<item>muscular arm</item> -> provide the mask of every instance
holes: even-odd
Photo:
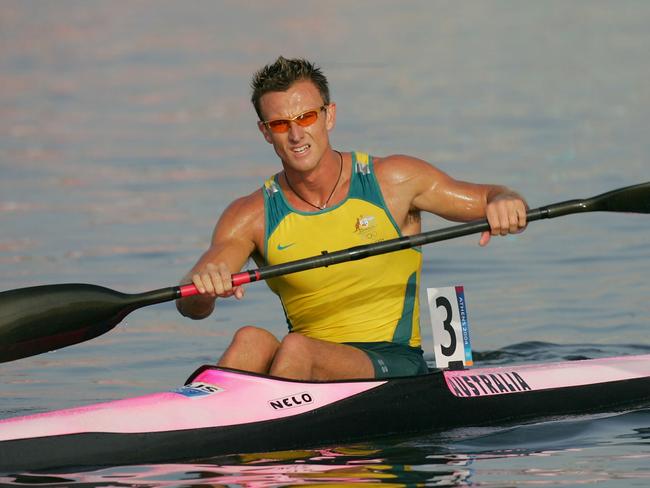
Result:
[[[188,273],[182,278],[181,283],[193,283],[201,294],[177,300],[176,305],[182,315],[195,319],[204,318],[212,313],[216,298],[232,296],[243,298],[243,287],[232,287],[231,274],[240,270],[258,247],[263,231],[263,205],[261,196],[257,192],[233,202],[224,212],[215,227],[210,246]]]
[[[506,187],[498,185],[470,183],[454,179],[442,171],[419,159],[399,155],[377,160],[376,167],[377,176],[390,209],[405,234],[411,234],[419,231],[419,220],[409,217],[421,211],[430,212],[452,221],[467,221],[486,217],[491,225],[491,235],[503,235],[520,231],[526,224],[526,202],[520,195]],[[490,232],[482,236],[480,243],[484,245],[488,243]]]

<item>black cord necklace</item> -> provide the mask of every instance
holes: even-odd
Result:
[[[339,155],[340,161],[340,168],[338,177],[334,186],[330,194],[322,206],[313,204],[301,196],[292,186],[288,179],[286,172],[284,174],[285,180],[288,186],[295,195],[301,200],[311,206],[315,208],[320,210],[324,210],[328,206],[329,202],[333,195],[340,181],[342,173],[343,166],[343,162],[342,155],[339,151],[335,151]]]

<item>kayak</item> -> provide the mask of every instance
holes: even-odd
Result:
[[[132,398],[0,420],[0,473],[49,468],[101,466],[198,460],[218,455],[329,446],[392,436],[406,436],[463,427],[511,424],[558,417],[636,408],[650,403],[650,354],[597,359],[451,370],[433,370],[424,375],[378,380],[354,380],[323,382],[296,381],[211,366],[202,366],[190,376],[185,385],[169,391]]]

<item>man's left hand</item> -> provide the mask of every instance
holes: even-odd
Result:
[[[489,242],[492,236],[512,234],[516,234],[521,232],[527,227],[526,214],[528,207],[524,199],[514,192],[506,192],[496,196],[489,201],[486,207],[486,217],[490,226],[491,230],[482,233],[479,243],[482,246],[486,246]]]

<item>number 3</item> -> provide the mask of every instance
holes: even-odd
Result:
[[[451,324],[453,314],[451,305],[447,298],[443,296],[439,296],[436,300],[436,308],[444,308],[446,312],[446,317],[443,321],[444,328],[450,336],[451,341],[449,346],[441,345],[442,354],[450,358],[454,353],[456,349],[457,341],[456,335],[453,328]]]

